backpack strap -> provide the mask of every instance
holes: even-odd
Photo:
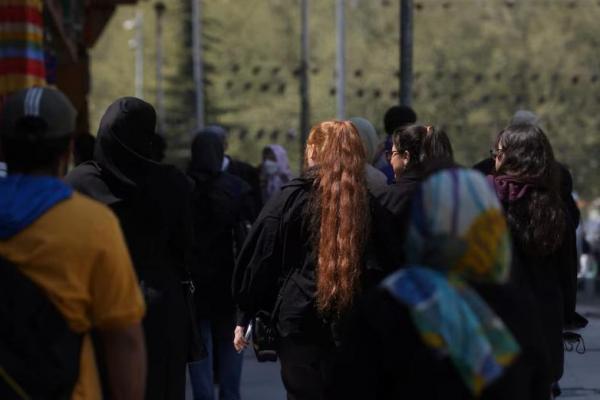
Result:
[[[83,335],[73,332],[65,319],[43,290],[21,272],[17,266],[0,257],[0,398],[15,398],[15,393],[21,398],[48,398],[65,399],[69,398],[79,376],[81,346]]]

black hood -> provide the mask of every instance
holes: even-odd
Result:
[[[214,133],[207,131],[202,131],[196,135],[193,141],[191,150],[192,154],[192,158],[188,172],[192,177],[201,178],[214,177],[221,174],[224,155],[224,148],[221,139]]]
[[[132,97],[125,97],[117,100],[109,106],[101,120],[97,136],[97,142],[94,153],[94,159],[101,167],[103,171],[109,173],[119,184],[123,189],[134,190],[145,184],[152,169],[160,165],[152,160],[152,141],[155,134],[156,114],[153,107],[142,100]]]

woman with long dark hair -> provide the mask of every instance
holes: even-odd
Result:
[[[282,187],[281,193],[271,199],[258,218],[243,248],[234,274],[233,289],[240,311],[234,344],[238,350],[247,346],[242,334],[254,313],[260,309],[274,311],[272,317],[280,338],[278,352],[281,359],[283,381],[290,399],[310,399],[323,398],[344,317],[351,308],[357,294],[383,277],[385,271],[373,257],[372,246],[383,244],[374,220],[379,218],[367,189],[365,174],[365,150],[355,127],[348,121],[333,121],[317,124],[310,132],[305,153],[305,173]]]
[[[552,382],[558,382],[563,372],[563,350],[562,333],[565,316],[574,306],[576,289],[572,277],[575,246],[572,223],[566,213],[560,197],[558,168],[551,145],[542,129],[534,125],[522,124],[509,126],[499,133],[493,153],[495,160],[496,174],[489,177],[505,210],[513,241],[514,253],[511,281],[519,287],[533,294],[539,308],[543,331],[543,340],[548,355]]]

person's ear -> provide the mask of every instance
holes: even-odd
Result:
[[[409,151],[405,150],[401,155],[406,164],[408,164],[410,162],[411,156]]]

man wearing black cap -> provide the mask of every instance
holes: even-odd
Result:
[[[19,272],[41,289],[71,331],[81,338],[75,360],[78,364],[72,387],[62,388],[61,399],[66,396],[75,399],[98,399],[102,398],[90,332],[97,331],[101,343],[99,357],[104,359],[107,369],[108,398],[118,399],[143,399],[145,372],[145,353],[140,323],[145,307],[118,221],[108,208],[75,192],[60,179],[65,173],[69,162],[71,139],[74,130],[76,113],[68,99],[59,91],[47,88],[30,88],[13,94],[5,103],[0,120],[0,142],[8,170],[8,176],[0,180],[0,260],[4,266],[14,265]],[[36,393],[36,382],[20,380],[18,372],[6,370],[6,374],[13,375],[9,386],[26,398],[55,398],[47,393]],[[44,326],[43,339],[48,339],[48,343],[29,343],[23,347],[36,345],[49,346],[53,327]],[[57,371],[48,370],[36,378],[48,381]],[[22,337],[36,336],[30,327],[21,330]],[[0,298],[2,304],[15,299],[2,292]],[[0,336],[3,350],[7,347],[5,328]],[[0,322],[3,327],[17,323],[8,319]],[[13,345],[14,357],[23,357]],[[17,314],[19,318],[36,318],[28,315]],[[0,361],[5,366],[5,358]]]

